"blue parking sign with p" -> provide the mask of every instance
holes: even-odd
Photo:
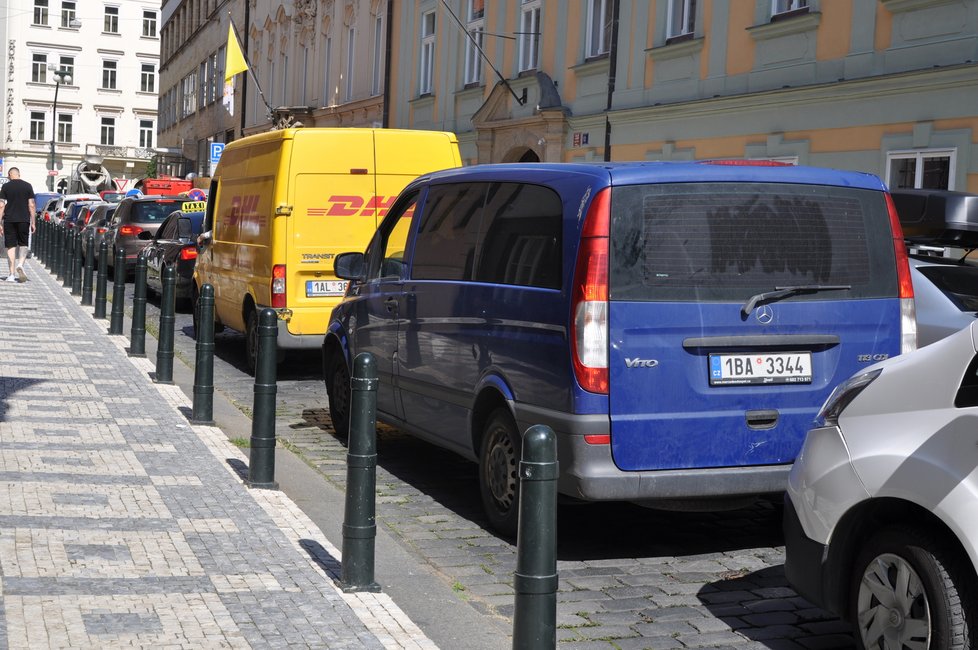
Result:
[[[219,161],[226,143],[215,142],[211,142],[210,145],[210,164],[217,164]]]

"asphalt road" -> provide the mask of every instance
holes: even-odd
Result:
[[[628,504],[561,506],[558,513],[558,637],[561,649],[616,649],[708,647],[763,648],[854,648],[849,626],[799,597],[785,582],[779,508],[762,502],[747,509],[716,513],[687,513],[655,511]],[[516,557],[515,540],[501,539],[488,530],[481,512],[475,464],[383,425],[378,432],[377,521],[408,553],[433,569],[453,589],[458,598],[495,623],[511,626],[513,611],[512,577]],[[317,354],[288,354],[278,368],[276,430],[279,441],[340,490],[346,482],[345,448],[331,427]],[[249,417],[253,400],[253,378],[247,374],[241,334],[227,330],[215,337],[215,389]],[[175,342],[176,356],[192,368],[196,351],[189,305],[178,305]],[[147,330],[155,334],[159,320],[159,298],[151,293],[147,307]],[[131,308],[132,283],[127,285],[127,308]]]

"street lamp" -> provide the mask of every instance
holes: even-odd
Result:
[[[50,143],[48,174],[47,186],[49,191],[54,191],[54,187],[55,167],[56,163],[55,156],[55,145],[57,126],[57,111],[58,91],[61,83],[70,84],[72,80],[71,73],[67,70],[61,69],[55,70],[54,66],[49,66],[49,70],[53,72],[53,76],[55,83],[55,89],[52,113],[52,131]]]

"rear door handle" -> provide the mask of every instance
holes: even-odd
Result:
[[[393,297],[385,300],[385,306],[388,311],[393,313],[397,310],[398,299]]]

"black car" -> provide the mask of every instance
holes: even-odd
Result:
[[[113,203],[104,203],[99,205],[89,214],[81,231],[83,259],[87,263],[88,247],[89,240],[93,240],[93,250],[96,256],[96,265],[99,246],[107,229],[108,223],[111,219],[117,205]],[[111,250],[107,253],[111,256]]]
[[[143,251],[147,261],[147,288],[162,293],[162,272],[166,265],[174,265],[176,270],[176,288],[175,295],[178,300],[191,300],[194,283],[193,276],[197,255],[196,240],[201,231],[205,212],[179,210],[170,214],[162,223],[153,238]]]

